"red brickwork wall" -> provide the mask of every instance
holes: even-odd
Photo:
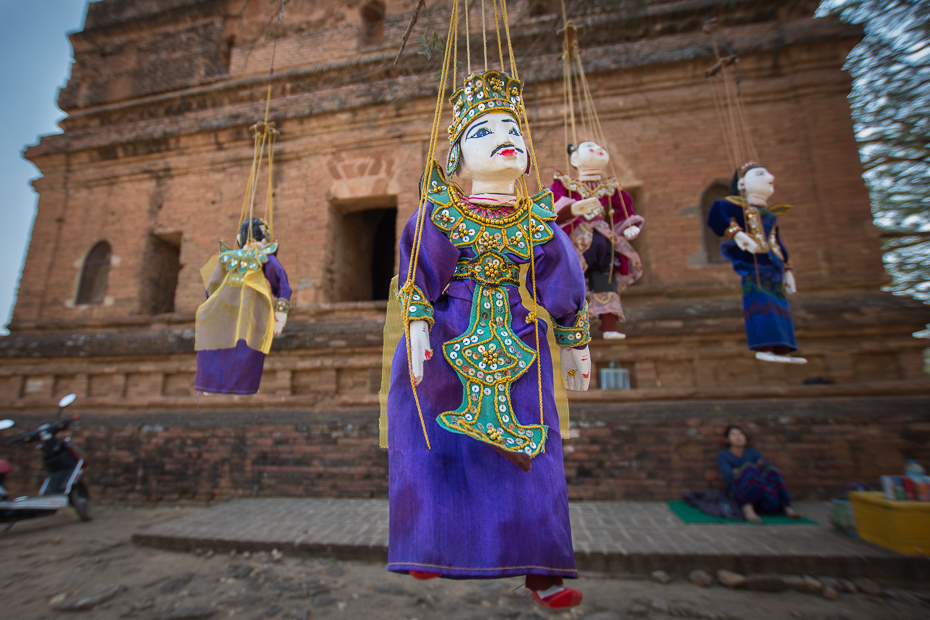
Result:
[[[749,401],[700,401],[575,407],[571,437],[564,445],[569,497],[574,500],[673,500],[686,491],[722,486],[715,462],[726,424],[741,424],[763,455],[781,469],[793,496],[802,499],[838,497],[850,481],[877,485],[880,474],[900,474],[908,457],[930,465],[930,399],[923,396],[879,399],[760,399]],[[87,481],[94,498],[151,501],[218,501],[238,497],[273,496],[377,497],[387,496],[387,452],[377,446],[377,410],[312,413],[284,410],[255,414],[238,410],[219,414],[201,412],[104,415],[83,411],[81,428],[71,436],[88,453]],[[42,481],[36,450],[15,446],[8,451],[17,470],[7,480],[13,494],[33,492]],[[18,419],[21,428],[43,421],[33,414]]]

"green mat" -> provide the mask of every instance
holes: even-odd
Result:
[[[754,525],[754,523],[747,521],[739,521],[720,518],[708,515],[684,501],[667,501],[669,508],[680,518],[686,523],[691,524],[745,524]],[[807,524],[819,524],[815,521],[803,516],[799,519],[792,519],[782,514],[778,515],[760,515],[763,520],[762,525]]]

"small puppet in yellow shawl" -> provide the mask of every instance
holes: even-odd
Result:
[[[221,242],[218,260],[211,272],[212,261],[203,269],[207,299],[198,309],[196,316],[196,337],[197,365],[195,389],[202,392],[230,394],[254,394],[259,388],[265,355],[270,351],[273,335],[281,333],[286,322],[291,292],[286,273],[276,256],[278,244],[271,236],[264,221],[256,218],[242,223],[237,238],[237,249],[231,249]]]

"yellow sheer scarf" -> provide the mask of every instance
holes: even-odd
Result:
[[[244,276],[236,270],[229,271],[219,263],[219,256],[213,256],[201,270],[204,286],[209,295],[208,299],[199,306],[196,314],[195,351],[235,348],[239,340],[244,340],[249,348],[267,354],[270,350],[273,338],[274,323],[273,300],[270,286],[261,269],[248,271]]]
[[[388,429],[387,404],[390,386],[392,359],[399,341],[405,330],[401,309],[396,296],[399,278],[395,276],[391,283],[384,329],[381,386],[379,394],[380,411],[379,428],[379,445],[383,448],[388,448]],[[554,339],[551,317],[543,307],[539,306],[539,319],[546,322],[549,327],[547,331],[548,346],[551,353],[552,370],[554,381],[554,394],[559,420],[559,428],[563,439],[568,438],[570,417],[567,391],[564,386],[558,352],[559,348]],[[526,286],[526,277],[529,265],[521,265],[520,292],[522,305],[529,310],[532,306],[533,299]],[[424,375],[428,369],[428,362],[424,367]]]

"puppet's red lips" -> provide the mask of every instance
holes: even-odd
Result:
[[[516,156],[517,152],[516,149],[512,148],[507,148],[500,151],[499,150],[499,154],[508,157]]]

